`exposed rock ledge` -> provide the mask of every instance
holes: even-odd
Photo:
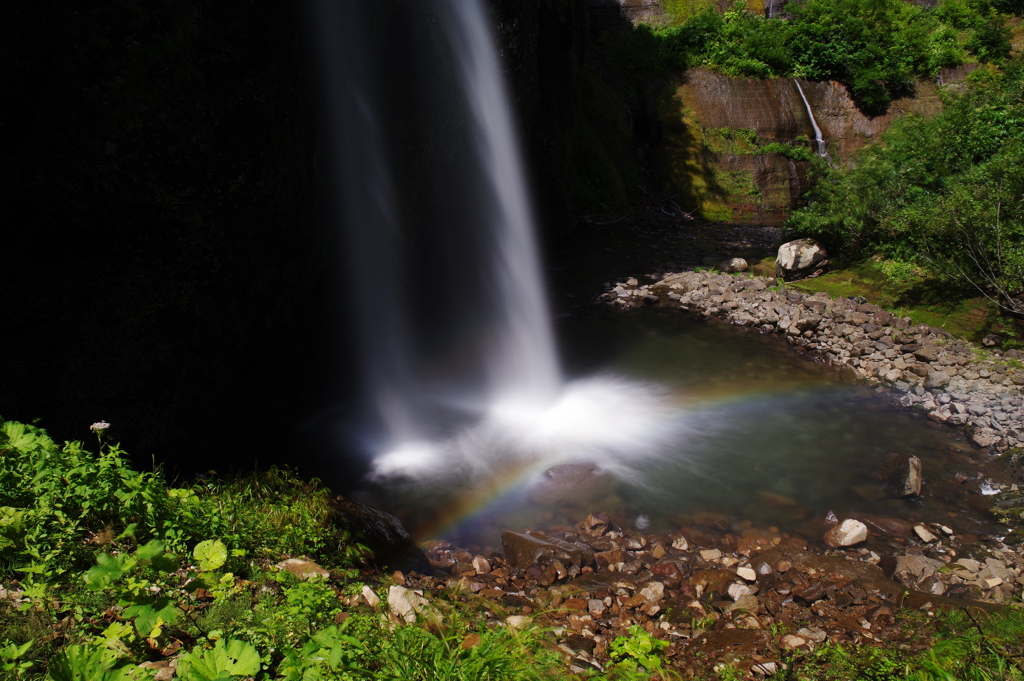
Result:
[[[976,446],[1001,451],[1024,444],[1024,371],[1005,360],[1024,359],[1019,351],[1008,351],[998,358],[978,351],[972,343],[952,338],[948,332],[926,325],[912,325],[909,318],[899,318],[873,304],[860,304],[849,298],[832,298],[826,293],[807,295],[791,290],[773,290],[773,279],[692,271],[669,274],[647,286],[632,278],[599,296],[602,302],[625,309],[641,304],[674,306],[783,337],[838,368],[841,380],[888,388],[897,392],[892,402],[899,407],[923,410],[932,421],[962,427]]]

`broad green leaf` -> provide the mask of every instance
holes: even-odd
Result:
[[[129,660],[121,658],[110,650],[91,646],[73,645],[67,647],[50,662],[49,674],[52,681],[130,681],[133,677],[134,665],[131,665]]]
[[[179,562],[178,557],[172,554],[165,554],[153,559],[151,563],[152,567],[158,571],[166,574],[175,572],[179,566]]]
[[[155,538],[137,549],[134,554],[137,559],[143,561],[151,560],[163,554],[165,550],[164,544]]]
[[[97,557],[97,564],[87,572],[84,578],[87,588],[98,590],[106,588],[133,568],[136,564],[135,557],[121,555],[113,556],[106,554],[102,554]]]
[[[8,643],[6,646],[0,647],[0,658],[11,660],[16,660],[24,656],[31,646],[32,646],[36,640],[32,639],[20,646],[17,646],[13,643]]]
[[[34,574],[41,574],[45,573],[46,565],[37,564],[19,568],[15,568],[16,571],[24,572]]]
[[[212,650],[200,651],[193,650],[180,657],[176,674],[183,681],[226,681],[230,679],[255,675],[260,669],[260,655],[250,643],[234,639],[219,639]]]
[[[119,640],[131,634],[132,628],[128,625],[121,622],[113,622],[102,632],[101,636],[108,641]]]
[[[199,563],[200,570],[205,572],[215,570],[223,566],[227,559],[227,549],[223,542],[219,540],[206,540],[197,544],[193,552],[194,556]]]
[[[123,613],[125,617],[134,618],[136,629],[140,635],[148,637],[153,630],[161,625],[174,623],[178,619],[179,611],[170,598],[162,595],[156,596],[142,596],[136,599],[133,605],[125,609]]]
[[[131,523],[114,539],[119,540],[129,537],[134,538],[138,523]]]

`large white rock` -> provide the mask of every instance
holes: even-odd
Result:
[[[397,615],[409,623],[415,622],[418,613],[429,614],[429,601],[421,595],[402,586],[393,585],[389,587],[387,602],[391,612]]]
[[[824,542],[831,547],[836,548],[855,545],[866,540],[868,535],[868,529],[866,525],[858,520],[851,519],[847,519],[833,527],[825,534]]]
[[[821,243],[811,239],[799,239],[783,244],[779,249],[775,266],[776,276],[788,281],[804,278],[821,272],[828,265],[827,254]]]

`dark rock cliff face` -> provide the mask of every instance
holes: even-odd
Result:
[[[544,231],[550,234],[564,232],[574,216],[592,212],[624,210],[636,199],[639,170],[627,103],[600,75],[601,65],[592,47],[592,24],[599,19],[601,10],[584,0],[492,0],[504,62],[520,118],[522,136],[527,152],[534,192]],[[612,7],[612,17],[619,17],[617,8]]]
[[[293,421],[306,392],[300,358],[314,354],[317,254],[324,251],[315,228],[313,97],[297,14],[286,3],[231,1],[202,5],[177,0],[137,3],[17,0],[7,8],[10,30],[3,46],[8,82],[2,125],[10,133],[2,170],[5,262],[0,283],[7,316],[0,348],[4,378],[0,383],[0,416],[23,420],[39,419],[55,438],[87,438],[89,423],[103,419],[113,423],[112,436],[149,465],[151,455],[186,467],[252,466],[244,453],[272,449],[254,424]]]
[[[679,75],[679,79],[662,92],[658,117],[664,131],[662,143],[655,149],[654,164],[670,193],[685,197],[684,211],[696,211],[706,218],[728,222],[781,224],[808,186],[806,161],[795,161],[778,153],[762,153],[759,148],[768,142],[799,143],[807,147],[815,131],[794,79],[762,80],[730,77],[704,69],[694,69]],[[919,83],[914,97],[895,101],[886,115],[870,118],[859,111],[843,86],[836,82],[799,81],[824,138],[832,162],[845,162],[860,148],[883,133],[897,116],[910,112],[928,116],[941,109],[937,86],[932,83]]]

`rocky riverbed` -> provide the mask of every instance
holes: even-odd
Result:
[[[640,629],[669,644],[662,653],[666,667],[689,678],[707,678],[726,663],[753,677],[784,675],[788,666],[830,643],[919,651],[932,645],[936,611],[949,607],[987,611],[1019,604],[1024,586],[1024,556],[1021,531],[973,534],[950,519],[948,525],[879,515],[829,513],[785,529],[752,520],[737,511],[678,513],[670,532],[650,533],[633,518],[595,511],[577,524],[538,523],[534,528],[502,532],[500,544],[431,540],[421,545],[425,559],[414,568],[381,579],[389,594],[385,604],[371,591],[350,598],[352,605],[386,610],[394,621],[429,620],[458,600],[493,626],[548,628],[574,672],[609,668],[611,643]],[[991,493],[998,521],[1019,522],[1024,503],[1024,401],[1024,356],[982,349],[930,326],[917,326],[867,302],[778,288],[774,278],[684,270],[684,263],[711,265],[725,257],[766,252],[777,235],[752,227],[700,252],[666,255],[664,235],[678,236],[674,223],[651,235],[650,252],[638,253],[636,260],[666,259],[654,275],[607,284],[597,302],[614,310],[648,306],[671,308],[783,338],[813,359],[832,367],[839,379],[888,394],[894,407],[920,411],[936,429],[960,429],[972,443],[984,475],[993,474]],[[905,455],[891,455],[876,475],[880,495],[920,504],[921,463]],[[778,504],[796,504],[792,499],[777,497]],[[584,295],[573,303],[582,310]]]
[[[645,283],[633,278],[610,286],[598,299],[605,304],[625,309],[641,305],[671,306],[782,337],[837,369],[841,380],[891,390],[897,407],[923,410],[932,421],[962,428],[976,446],[1001,451],[1024,445],[1024,368],[1021,351],[989,351],[953,337],[944,330],[924,325],[912,325],[910,319],[897,317],[875,305],[846,298],[831,298],[826,292],[809,295],[774,285],[776,280],[747,274],[731,275],[705,271],[686,271],[651,276]]]
[[[416,571],[394,573],[389,581],[388,603],[392,619],[413,621],[418,614],[428,620],[454,599],[477,609],[482,619],[496,625],[550,627],[575,672],[603,669],[609,664],[609,644],[636,626],[669,644],[664,653],[668,668],[701,679],[719,665],[730,664],[753,676],[769,676],[782,671],[787,660],[827,643],[877,645],[906,650],[924,650],[929,644],[935,609],[968,607],[988,612],[1022,593],[1024,556],[995,538],[962,535],[947,526],[910,523],[892,518],[843,519],[868,524],[871,531],[853,547],[826,548],[821,539],[846,523],[834,517],[819,518],[802,537],[716,513],[696,513],[687,524],[666,535],[644,533],[622,519],[595,512],[574,526],[557,526],[538,531],[504,532],[501,547],[459,547],[438,539],[422,545],[428,562]],[[381,607],[374,594],[365,592],[351,602]]]

